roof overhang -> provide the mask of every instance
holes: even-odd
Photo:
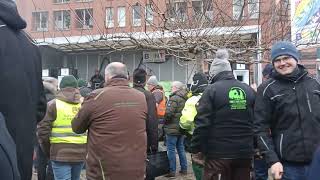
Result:
[[[246,35],[260,32],[260,25],[250,25],[252,26],[218,27],[214,28],[196,29],[187,29],[171,31],[136,32],[128,33],[118,33],[102,35],[98,34],[94,35],[85,35],[79,36],[59,37],[53,38],[35,39],[36,43],[41,46],[49,46],[58,50],[65,52],[88,51],[95,51],[112,50],[116,41],[117,46],[124,47],[129,46],[133,46],[135,42],[131,40],[139,41],[161,39],[165,39],[174,38],[183,35],[184,37],[209,36],[213,36],[217,37],[223,35],[230,35],[235,34],[240,35],[246,38],[245,34]],[[247,36],[247,38],[251,38],[251,36]]]

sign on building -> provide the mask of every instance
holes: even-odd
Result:
[[[308,44],[319,43],[320,41],[320,25],[319,27],[320,21],[320,1],[318,0],[292,0],[291,3],[291,29],[292,33],[291,38],[293,42],[297,45],[301,44],[304,45]]]
[[[165,62],[165,54],[166,56],[165,50],[158,50],[156,51],[143,51],[143,62],[148,63],[154,63]]]

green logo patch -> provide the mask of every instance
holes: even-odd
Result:
[[[231,109],[236,110],[241,110],[246,109],[247,105],[246,96],[246,94],[243,89],[242,89],[238,87],[232,87],[229,92],[228,94],[229,96],[229,102]]]

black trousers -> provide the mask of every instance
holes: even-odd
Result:
[[[250,175],[251,159],[207,159],[205,162],[204,172],[204,176],[203,180],[250,180]]]

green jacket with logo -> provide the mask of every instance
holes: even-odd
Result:
[[[207,158],[226,158],[230,159],[247,158],[251,158],[253,154],[253,139],[254,135],[253,130],[253,111],[255,95],[253,90],[246,84],[235,79],[232,72],[225,71],[216,75],[213,80],[213,84],[209,85],[204,92],[199,102],[197,109],[197,114],[195,118],[195,128],[192,139],[191,146],[192,152],[203,152]]]
[[[169,100],[167,104],[166,111],[164,118],[165,119],[164,130],[166,134],[171,135],[181,135],[179,123],[185,103],[188,98],[187,95],[187,90],[183,89],[182,89],[175,92],[171,95],[170,94]]]

